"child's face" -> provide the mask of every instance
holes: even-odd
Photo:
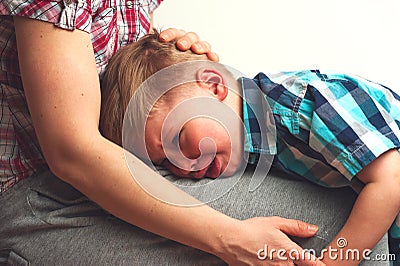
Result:
[[[176,122],[180,118],[174,119],[168,118],[168,122],[166,123],[167,114],[183,99],[178,99],[176,103],[168,106],[162,106],[147,120],[145,138],[147,153],[153,163],[164,166],[177,176],[191,178],[202,178],[204,177],[215,178],[221,175],[226,176],[232,175],[240,168],[242,161],[242,124],[239,117],[232,130],[232,125],[228,131],[225,122],[207,117],[201,116],[190,119],[185,119],[185,123]],[[207,91],[198,89],[193,96],[214,98],[214,96]],[[214,101],[217,104],[223,104],[222,102]]]

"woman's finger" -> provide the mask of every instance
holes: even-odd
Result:
[[[287,219],[279,217],[275,217],[276,221],[276,226],[283,232],[288,235],[296,236],[301,237],[310,237],[316,234],[318,230],[318,226],[304,222],[300,220],[291,219]]]
[[[194,32],[187,32],[183,30],[172,28],[170,28],[165,30],[160,33],[160,40],[164,42],[169,42],[177,39],[176,44],[177,48],[182,51],[192,50],[193,53],[200,54],[206,54],[208,58],[212,61],[218,62],[219,58],[216,53],[211,51],[211,45],[205,41],[201,41],[200,37]]]
[[[164,42],[168,42],[172,41],[176,39],[178,39],[186,34],[186,31],[179,29],[173,28],[169,28],[160,32],[160,40]]]
[[[194,44],[201,42],[199,37],[196,33],[192,32],[188,32],[185,34],[177,40],[176,44],[178,48],[179,49],[183,51],[189,50],[191,48],[193,52],[197,53],[192,49]],[[203,45],[199,45],[202,46],[203,48]],[[204,52],[200,53],[203,54]]]

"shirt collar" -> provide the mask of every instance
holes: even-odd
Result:
[[[271,155],[276,154],[276,132],[275,125],[271,110],[266,99],[266,95],[262,92],[256,79],[251,79],[242,77],[241,80],[243,100],[243,120],[245,129],[244,138],[244,145],[245,151],[251,154],[258,154],[262,153]]]

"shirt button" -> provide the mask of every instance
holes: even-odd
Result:
[[[134,4],[133,1],[129,0],[126,2],[126,5],[128,9],[132,9]]]

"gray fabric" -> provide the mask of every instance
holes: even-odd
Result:
[[[22,181],[4,193],[0,194],[2,209],[0,216],[0,265],[62,265],[225,265],[216,257],[155,235],[125,223],[104,212],[74,189],[61,181],[49,172],[46,172]],[[342,226],[351,209],[356,195],[349,189],[324,189],[308,182],[288,178],[281,172],[272,172],[255,192],[248,192],[250,168],[236,186],[228,193],[210,204],[214,208],[234,217],[243,219],[248,217],[277,215],[289,218],[294,218],[317,224],[320,228],[318,236],[307,240],[296,239],[303,247],[319,249],[323,248]],[[388,254],[386,235],[374,250],[375,254]],[[388,262],[369,261],[363,265],[389,265]]]

